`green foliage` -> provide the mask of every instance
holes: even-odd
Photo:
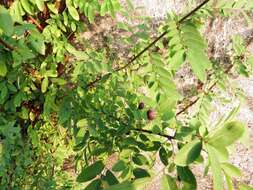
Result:
[[[172,177],[168,175],[164,175],[162,178],[162,182],[161,187],[162,185],[162,190],[178,190],[177,183],[176,185],[176,180],[172,178]]]
[[[7,35],[7,36],[11,36],[13,33],[14,28],[13,23],[12,17],[10,15],[8,11],[9,10],[7,10],[2,6],[0,6],[0,27],[1,31]]]
[[[216,155],[213,147],[209,145],[206,145],[209,157],[211,168],[213,176],[213,184],[214,184],[213,186],[214,190],[219,190],[223,189],[222,171],[217,155]]]
[[[98,161],[96,162],[91,165],[87,167],[83,168],[81,172],[77,178],[77,181],[80,182],[84,182],[89,181],[94,178],[102,172],[104,168],[104,165],[102,161]]]
[[[126,7],[117,0],[55,0],[18,0],[10,1],[1,1],[0,10],[0,189],[39,189],[138,190],[146,186],[158,172],[153,170],[158,156],[164,166],[161,184],[162,189],[197,189],[197,181],[190,167],[195,164],[206,164],[206,172],[210,166],[213,174],[214,189],[222,189],[224,174],[229,190],[233,188],[233,179],[240,176],[240,170],[229,163],[229,146],[247,135],[244,124],[233,119],[240,107],[234,108],[228,115],[224,115],[214,126],[215,130],[208,124],[213,101],[219,99],[218,94],[212,91],[215,86],[224,92],[229,86],[229,71],[247,77],[252,73],[252,58],[247,51],[245,41],[239,36],[233,36],[230,47],[232,53],[230,67],[228,71],[216,60],[209,60],[207,53],[207,45],[200,29],[207,19],[218,9],[221,15],[225,14],[226,7],[244,9],[246,16],[253,7],[245,5],[246,1],[225,2],[215,6],[207,5],[203,11],[198,11],[202,6],[192,12],[185,17],[170,15],[161,28],[162,37],[168,41],[167,45],[158,40],[155,44],[151,39],[151,23],[145,18],[135,25],[117,21],[114,27],[120,34],[118,38],[110,34],[103,34],[102,44],[96,44],[93,39],[83,39],[83,33],[100,24],[98,20],[110,17],[115,18],[119,13],[131,21],[134,8],[129,0]],[[177,71],[186,64],[190,65],[194,75],[199,81],[193,95],[184,95],[179,92],[176,75]],[[147,118],[148,109],[154,111],[153,121]],[[122,58],[120,46],[129,48]],[[239,189],[251,189],[246,185],[240,184]],[[143,109],[137,109],[140,102],[144,104]],[[128,61],[127,55],[137,55]],[[197,106],[191,112],[187,111],[193,105]],[[236,90],[233,94],[238,95]]]
[[[230,122],[226,124],[225,125],[225,126],[214,131],[207,136],[207,143],[213,146],[218,147],[224,147],[228,146],[232,144],[242,136],[244,132],[244,126],[242,123],[238,122]]]
[[[175,159],[174,161],[176,165],[181,166],[186,166],[190,164],[196,160],[199,156],[202,148],[202,142],[198,139],[197,139],[188,143],[180,149],[178,153],[176,154]]]

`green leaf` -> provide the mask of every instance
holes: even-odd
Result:
[[[75,7],[74,7],[70,4],[68,4],[68,10],[71,16],[77,21],[79,21],[80,17],[79,19],[79,14]]]
[[[117,172],[121,171],[125,169],[127,167],[125,162],[121,160],[120,160],[115,164],[114,165],[112,168],[112,171]]]
[[[190,169],[188,168],[190,167],[183,167],[177,166],[177,173],[180,179],[183,183],[184,185],[182,189],[185,190],[196,190],[197,188],[197,184],[196,179],[194,175]]]
[[[58,11],[54,3],[47,2],[47,6],[49,10],[55,14],[58,14]]]
[[[162,163],[166,166],[168,165],[168,162],[169,156],[166,150],[162,147],[161,147],[159,151],[159,156]]]
[[[0,82],[0,104],[3,104],[6,99],[8,96],[8,89],[5,82]]]
[[[45,77],[42,82],[41,87],[41,92],[44,93],[47,91],[48,85],[48,81],[49,83],[48,77]]]
[[[143,178],[135,179],[133,183],[135,190],[144,190],[147,186],[147,184],[149,184],[151,180],[150,177],[145,177],[147,178]]]
[[[109,187],[104,190],[138,190],[134,188],[136,187],[131,183],[129,182],[125,182],[115,185]]]
[[[21,5],[20,1],[14,1],[10,7],[9,9],[10,15],[11,15],[14,22],[22,22],[22,15],[24,14],[22,8],[21,9]]]
[[[202,142],[198,139],[196,139],[183,146],[176,155],[174,161],[176,165],[181,166],[186,166],[193,162],[199,157],[202,147]]]
[[[134,176],[137,178],[141,178],[150,177],[150,175],[145,169],[139,168],[135,168],[133,171]]]
[[[107,8],[108,0],[104,0],[101,6],[100,13],[101,16],[105,16],[105,12],[106,14]]]
[[[18,92],[15,96],[13,102],[13,103],[15,107],[19,107],[24,100],[26,99],[26,95],[22,92]]]
[[[192,70],[193,72],[198,78],[200,80],[203,82],[205,82],[206,78],[206,72],[205,68],[201,62],[203,61],[196,55],[196,54],[195,50],[190,50],[192,51],[189,51],[187,55],[187,59],[188,59],[191,65]]]
[[[2,60],[0,60],[0,76],[5,77],[7,73],[7,67],[4,61]],[[1,22],[1,21],[0,20],[0,22]]]
[[[77,178],[77,182],[85,182],[90,180],[94,178],[102,172],[105,166],[104,165],[102,161],[98,161],[89,166],[82,169],[81,173],[79,174]]]
[[[144,155],[140,154],[135,154],[132,158],[133,162],[138,165],[144,165],[148,164],[148,160],[147,159]]]
[[[31,45],[35,50],[36,51],[41,54],[44,55],[45,55],[46,46],[45,45],[43,37],[39,32],[35,31],[31,31],[29,37],[30,43]]]
[[[201,36],[195,25],[189,22],[187,22],[182,26],[184,45],[186,46],[187,52],[186,50],[187,55],[187,59],[190,63],[192,69],[195,75],[203,82],[206,80],[206,70],[210,68],[211,67],[211,63],[208,58],[205,52],[206,47],[207,47],[205,42],[203,38]]]
[[[82,128],[88,126],[88,121],[86,119],[82,119],[78,121],[76,125],[78,126],[76,127]]]
[[[108,9],[112,17],[115,18],[115,12],[112,0],[108,0],[108,5],[107,3]]]
[[[231,178],[226,174],[225,175],[226,181],[228,190],[233,190],[233,183]]]
[[[176,180],[170,176],[168,175],[164,175],[161,180],[161,189],[164,190],[178,190],[177,183],[176,185]]]
[[[64,98],[61,105],[60,106],[58,116],[59,117],[58,122],[59,124],[63,124],[69,120],[71,116],[71,105],[70,98]]]
[[[229,157],[229,153],[226,147],[221,146],[217,147],[218,146],[214,147],[214,150],[218,158],[219,162],[224,162],[228,161]]]
[[[213,186],[214,190],[222,190],[223,188],[223,179],[221,166],[219,162],[218,158],[215,153],[215,151],[213,147],[207,144],[206,145],[206,146],[208,153],[209,158],[211,166],[211,168],[213,176]]]
[[[241,172],[240,169],[233,165],[229,163],[222,163],[221,166],[225,173],[230,176],[233,177],[239,177],[241,176]]]
[[[102,181],[100,179],[96,179],[94,180],[89,184],[88,184],[84,190],[101,190],[102,188],[101,189]]]
[[[103,176],[102,180],[106,181],[108,184],[109,185],[111,186],[119,183],[119,181],[118,180],[110,170],[107,170],[105,176]]]
[[[8,36],[11,36],[13,34],[14,28],[14,24],[12,18],[7,9],[0,5],[0,29],[4,31],[3,32]]]
[[[245,128],[243,129],[245,129],[244,133],[240,139],[240,143],[242,143],[245,147],[249,148],[251,143],[250,137],[250,133],[251,134],[249,130],[249,126],[245,126]]]
[[[171,61],[169,64],[170,68],[171,69],[175,71],[177,71],[182,64],[183,64],[184,60],[185,51],[183,50],[179,50],[181,51],[177,51],[175,54],[175,55],[172,56]]]
[[[33,15],[33,9],[31,3],[27,0],[20,0],[22,5],[22,6],[27,13],[31,15]]]
[[[35,0],[37,6],[40,11],[43,11],[44,9],[44,0]]]
[[[12,53],[14,61],[13,67],[16,67],[25,61],[29,59],[31,59],[35,57],[35,56],[31,51],[31,50],[26,47],[22,48],[24,47],[21,47],[19,48],[14,51],[12,51]]]
[[[207,136],[207,143],[211,145],[217,147],[223,146],[224,147],[228,146],[232,144],[237,140],[243,135],[245,130],[244,128],[244,124],[240,122],[236,121],[232,121],[225,124],[224,127],[222,127],[214,131]]]
[[[241,184],[237,187],[239,187],[239,190],[253,190],[253,187],[245,184]]]
[[[139,179],[135,179],[133,183],[127,182],[123,182],[119,184],[111,186],[105,189],[106,190],[140,190],[144,189],[144,187],[148,184],[146,183],[150,182],[150,178],[143,178]]]
[[[94,21],[95,14],[94,10],[92,6],[89,6],[88,9],[88,18],[90,23],[93,23]]]

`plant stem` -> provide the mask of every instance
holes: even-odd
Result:
[[[44,31],[43,30],[43,28],[38,21],[31,16],[28,16],[28,17],[34,25],[36,25],[40,32]]]
[[[136,131],[144,133],[146,133],[159,136],[167,138],[169,140],[171,140],[175,138],[174,136],[166,135],[167,134],[155,133],[153,132],[148,130],[135,128],[136,129],[131,129],[131,131]]]
[[[123,66],[116,69],[112,72],[117,72],[123,70],[128,67],[136,60],[140,57],[148,50],[154,45],[161,39],[170,31],[166,30],[146,47],[136,55],[132,57],[128,63]],[[180,24],[190,17],[191,16],[197,11],[210,1],[211,0],[205,0],[199,5],[187,14],[181,18],[178,22]],[[91,82],[85,87],[90,88],[91,88],[95,86],[96,83],[100,81],[100,80],[104,77],[99,75],[95,80]],[[110,75],[113,73],[108,73],[104,75]]]
[[[197,97],[196,99],[191,102],[181,110],[180,111],[176,113],[176,117],[177,116],[183,113],[191,107],[197,103],[200,98],[201,97]],[[203,89],[202,93],[208,94],[208,92],[210,92],[216,85],[218,81],[217,79],[208,89],[206,93]],[[223,72],[227,74],[233,67],[233,65],[231,65]]]
[[[11,51],[15,50],[13,49],[15,48],[0,38],[0,44],[4,45],[3,46]]]

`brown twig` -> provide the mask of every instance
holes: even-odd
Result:
[[[31,16],[28,16],[28,17],[33,24],[35,24],[40,31],[41,32],[42,32],[44,28],[43,29],[43,25],[42,27],[41,24],[35,19]]]
[[[128,67],[136,60],[140,57],[148,50],[154,45],[168,33],[170,31],[166,30],[168,31],[165,31],[153,41],[146,47],[136,55],[133,56],[128,63],[123,66],[116,69],[112,72],[117,72],[126,69]],[[211,0],[206,0],[204,1],[191,11],[180,19],[178,22],[180,24],[182,23],[195,13],[197,11],[210,1]],[[100,81],[103,77],[98,77],[93,81],[91,82],[85,87],[89,88],[94,87],[96,83]],[[111,75],[110,73],[109,75]]]
[[[181,110],[180,111],[176,113],[176,117],[177,116],[183,113],[195,104],[197,103],[197,101],[201,98],[197,97],[194,101],[192,101],[186,106]]]
[[[192,101],[187,105],[179,111],[176,113],[176,117],[177,116],[183,113],[191,107],[197,103],[200,98],[201,97],[196,97],[198,98],[194,98],[196,99]],[[216,80],[208,89],[206,93],[203,89],[202,93],[208,94],[208,92],[212,91],[214,87],[215,87],[218,82],[218,80]],[[233,65],[231,65],[223,72],[227,74],[233,67]]]
[[[135,128],[136,129],[131,129],[131,131],[138,131],[139,132],[146,133],[159,136],[167,138],[169,140],[171,140],[175,138],[176,137],[172,136],[160,133],[155,133],[151,131],[148,130]]]
[[[0,38],[0,44],[1,44],[6,48],[11,51],[13,51],[15,48],[9,44],[5,42],[5,41]]]

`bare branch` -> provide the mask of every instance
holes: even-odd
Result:
[[[6,48],[11,51],[15,50],[13,49],[15,48],[0,38],[0,44],[1,44]]]
[[[169,140],[171,140],[175,138],[174,136],[166,135],[167,134],[155,133],[153,132],[148,130],[135,128],[136,129],[131,129],[131,131],[136,131],[144,133],[146,133],[159,136],[167,138]]]
[[[176,117],[177,116],[185,112],[186,111],[191,107],[197,103],[200,98],[198,96],[197,98],[184,107],[183,109],[176,113]],[[206,93],[203,89],[202,93],[208,94],[208,92],[212,91],[214,87],[215,87],[218,81],[217,79],[208,89]],[[223,72],[227,74],[233,67],[233,65],[231,65]]]

